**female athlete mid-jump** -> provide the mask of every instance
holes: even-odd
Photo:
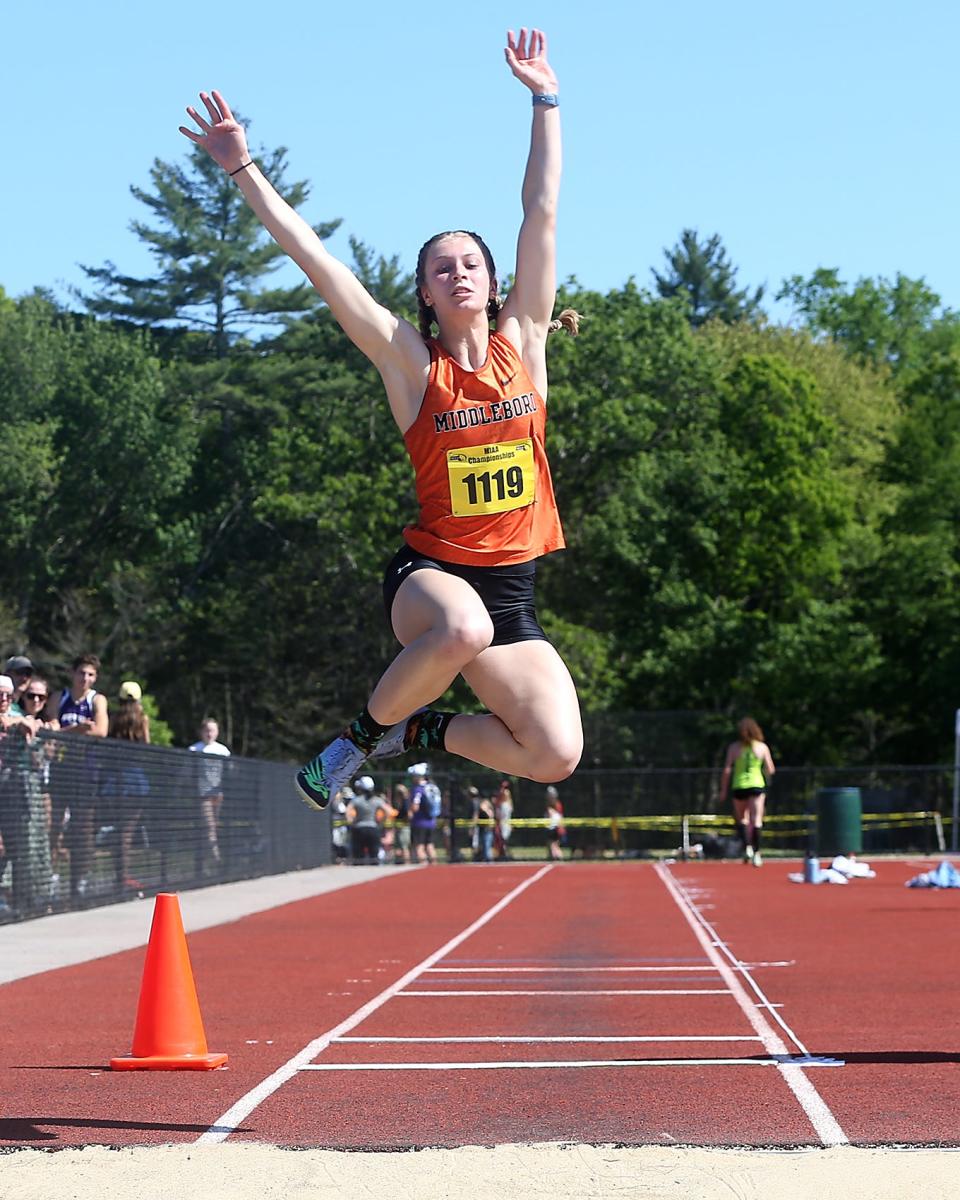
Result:
[[[419,329],[378,304],[346,266],[329,254],[311,227],[284,202],[250,157],[244,130],[219,92],[199,94],[206,114],[187,108],[199,131],[180,126],[182,133],[202,147],[230,174],[269,233],[306,274],[348,336],[378,369],[415,472],[419,512],[417,523],[403,530],[404,544],[387,569],[383,588],[389,621],[403,649],[383,674],[360,715],[295,776],[303,801],[321,810],[369,757],[385,757],[409,749],[444,749],[501,772],[544,782],[560,781],[574,771],[583,750],[578,698],[568,670],[538,624],[533,600],[537,558],[565,546],[545,450],[547,379],[545,348],[547,333],[561,325],[576,333],[576,314],[567,312],[554,322],[556,217],[561,167],[561,143],[557,77],[548,63],[546,37],[540,30],[507,33],[506,60],[515,77],[532,93],[532,135],[524,179],[514,287],[501,303],[493,257],[479,234],[458,230],[434,235],[420,250],[416,271]],[[459,715],[428,708],[461,674],[488,712]],[[478,124],[474,149],[486,151],[493,135]]]

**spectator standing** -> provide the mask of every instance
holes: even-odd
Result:
[[[331,836],[336,865],[343,865],[349,860],[350,840],[350,830],[346,820],[347,808],[354,797],[353,788],[345,786],[331,806],[333,825]]]
[[[562,804],[556,786],[550,785],[546,790],[547,846],[547,855],[550,859],[562,861],[564,857],[562,848],[566,833],[563,821],[564,817]]]
[[[762,730],[753,718],[744,716],[738,724],[738,739],[728,746],[720,787],[720,805],[726,802],[728,790],[732,790],[732,799],[735,817],[743,844],[743,861],[758,867],[762,865],[761,844],[767,786],[776,769]]]
[[[432,864],[436,862],[436,852],[434,841],[437,822],[441,814],[442,802],[440,790],[430,778],[430,769],[427,763],[419,763],[409,767],[408,771],[414,782],[410,797],[410,807],[411,841],[418,862],[427,862]]]
[[[71,904],[80,904],[88,886],[94,851],[94,821],[97,785],[97,760],[89,739],[107,737],[109,722],[107,698],[95,689],[100,667],[99,657],[87,653],[74,660],[71,686],[62,692],[57,706],[57,720],[61,731],[68,736],[54,778],[55,788],[60,790],[60,803],[69,810],[66,840],[71,856],[70,886]]]
[[[216,866],[222,861],[218,837],[218,815],[223,802],[223,790],[224,758],[230,757],[230,750],[219,741],[219,726],[215,719],[208,717],[203,720],[200,727],[200,739],[189,747],[190,751],[203,755],[199,767],[199,793],[202,829],[205,840],[201,847]]]
[[[43,734],[59,727],[57,721],[44,719],[50,696],[48,681],[33,668],[20,697],[21,708],[36,738],[32,765],[33,783],[30,789],[30,822],[28,842],[32,865],[31,870],[38,894],[34,909],[38,910],[48,907],[42,901],[42,897],[55,898],[60,876],[54,874],[63,836],[62,811],[60,825],[54,839],[51,785],[51,762],[57,751],[57,743]]]
[[[10,676],[0,674],[0,878],[4,874],[7,862],[11,863],[13,882],[12,895],[13,907],[19,916],[29,916],[45,910],[49,901],[51,869],[44,807],[40,787],[44,749],[37,736],[42,724],[38,719],[10,713],[15,686]]]
[[[375,781],[369,776],[363,776],[355,780],[353,787],[354,795],[347,807],[347,819],[349,823],[351,839],[351,859],[354,866],[363,863],[379,865],[383,821],[395,812],[383,796],[375,795]]]
[[[40,803],[44,830],[48,841],[48,852],[51,872],[50,883],[51,898],[55,898],[59,883],[58,867],[65,852],[63,845],[65,805],[61,802],[55,805],[51,784],[52,764],[59,751],[59,742],[44,737],[38,767]],[[57,719],[46,719],[46,712],[50,697],[48,681],[34,670],[20,698],[23,714],[34,723],[34,732],[58,730],[59,726]]]
[[[394,823],[394,844],[395,864],[408,864],[411,860],[411,833],[409,819],[410,789],[404,783],[398,783],[393,786],[392,793],[392,806],[395,812]]]
[[[143,885],[130,874],[130,856],[134,833],[142,817],[143,807],[150,790],[146,772],[133,753],[115,749],[104,766],[100,795],[112,811],[101,815],[101,819],[114,826],[113,843],[116,890],[119,895],[139,892]],[[125,681],[120,685],[118,707],[110,716],[108,738],[129,743],[150,744],[150,720],[141,703],[142,689],[137,681]]]
[[[509,842],[512,831],[512,820],[514,808],[512,793],[509,780],[502,779],[494,801],[494,807],[496,816],[495,839],[495,854],[498,859],[505,860],[510,858],[509,849]]]
[[[470,787],[466,791],[472,807],[472,822],[471,845],[474,861],[488,862],[492,861],[494,835],[495,813],[493,802],[487,797],[482,797],[477,787]]]

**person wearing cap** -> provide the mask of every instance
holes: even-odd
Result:
[[[354,795],[347,807],[346,817],[349,825],[351,840],[351,858],[354,866],[365,862],[376,866],[380,862],[381,834],[383,821],[396,815],[396,811],[387,802],[384,797],[375,794],[375,783],[372,777],[365,775],[355,780],[353,786]]]
[[[7,660],[4,666],[4,674],[10,677],[13,683],[13,694],[11,702],[11,714],[16,715],[23,715],[23,711],[20,701],[34,670],[33,664],[29,658],[23,655],[14,655]]]
[[[130,874],[130,858],[134,834],[142,816],[143,804],[150,792],[149,782],[136,750],[111,748],[104,768],[100,794],[110,811],[101,812],[101,820],[114,828],[113,842],[116,891],[119,896],[140,892],[142,884]],[[142,689],[138,682],[129,680],[121,683],[118,693],[119,706],[110,715],[108,738],[125,743],[150,744],[150,718],[141,705]]]

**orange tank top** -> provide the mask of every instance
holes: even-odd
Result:
[[[546,406],[531,380],[516,349],[504,335],[493,332],[485,365],[473,373],[455,362],[434,339],[427,342],[431,357],[430,375],[418,416],[403,437],[415,472],[419,514],[418,524],[403,529],[404,540],[417,552],[459,565],[494,566],[526,562],[565,546],[545,449]]]

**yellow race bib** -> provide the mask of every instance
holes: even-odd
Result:
[[[454,516],[465,517],[511,511],[532,504],[535,498],[535,471],[532,439],[449,450],[446,455],[452,512]]]

